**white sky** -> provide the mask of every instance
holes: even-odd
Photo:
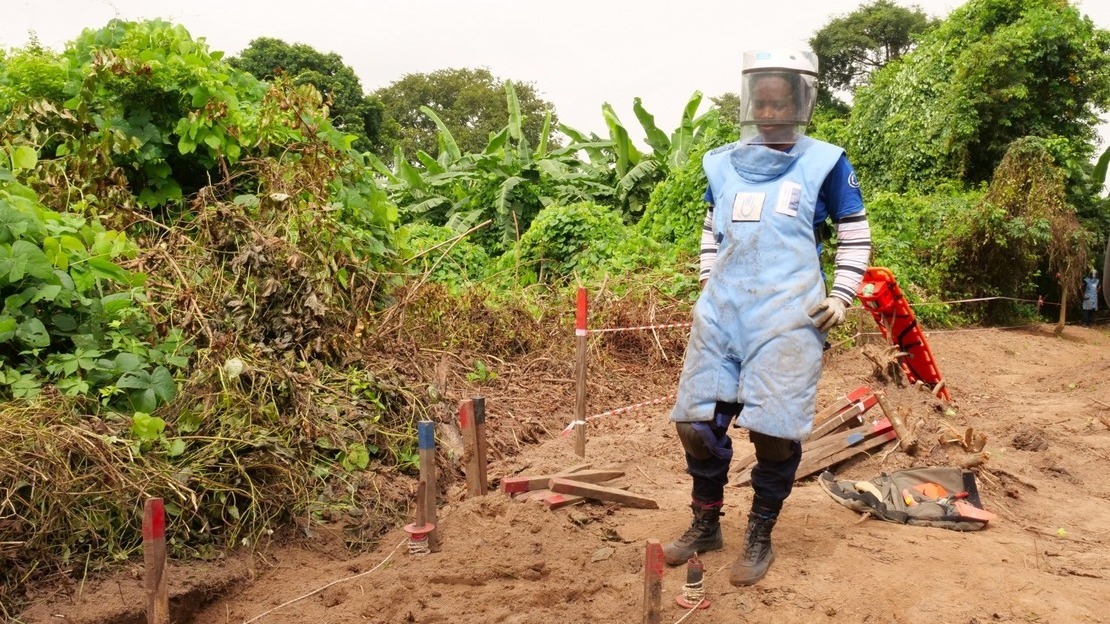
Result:
[[[98,28],[114,17],[133,19],[161,17],[184,25],[194,37],[205,37],[211,48],[235,55],[257,36],[268,36],[338,54],[355,69],[366,92],[385,86],[406,74],[452,67],[486,67],[499,78],[531,82],[545,99],[553,103],[561,121],[577,129],[607,135],[600,106],[611,102],[629,132],[638,133],[640,126],[631,110],[633,98],[639,96],[662,130],[669,133],[678,125],[682,108],[696,89],[708,97],[737,90],[741,51],[761,47],[804,47],[813,33],[835,16],[847,14],[863,3],[859,0],[782,0],[775,2],[704,0],[567,0],[540,2],[525,0],[264,0],[0,0],[0,47],[24,46],[32,29],[45,46],[59,50],[85,28]],[[1085,0],[1074,3],[1099,26],[1110,30],[1110,1]],[[895,0],[903,6],[915,4],[931,16],[942,17],[964,2],[953,0]],[[1110,141],[1109,123],[1101,129],[1105,144]]]

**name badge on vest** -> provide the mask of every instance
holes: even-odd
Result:
[[[800,184],[790,181],[784,181],[781,186],[778,194],[775,212],[781,214],[792,217],[796,217],[799,208],[802,189]]]
[[[742,192],[736,194],[734,201],[732,213],[732,222],[753,221],[759,221],[765,200],[765,193],[757,192]]]

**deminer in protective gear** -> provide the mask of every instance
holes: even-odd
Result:
[[[801,442],[811,431],[826,333],[841,323],[860,283],[870,255],[870,232],[856,175],[842,148],[804,136],[816,99],[817,59],[811,52],[775,49],[744,53],[742,70],[740,140],[707,153],[702,163],[710,184],[705,195],[709,204],[701,242],[701,294],[694,308],[693,323],[671,420],[675,422],[692,478],[693,523],[681,537],[663,547],[669,565],[680,565],[694,554],[724,548],[720,519],[732,450],[729,424],[747,429],[758,459],[750,475],[754,492],[743,545],[729,575],[732,585],[750,585],[763,578],[774,558],[770,537],[801,460]],[[839,237],[832,287],[828,294],[819,261],[819,228],[830,219]]]
[[[1097,310],[1097,306],[1099,286],[1099,282],[1097,270],[1091,269],[1089,276],[1084,278],[1083,298],[1081,306],[1082,312],[1082,321],[1084,326],[1090,326]]]

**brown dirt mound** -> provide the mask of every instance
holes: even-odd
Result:
[[[1110,334],[1104,329],[1071,328],[1059,339],[1047,328],[935,332],[929,338],[955,402],[948,405],[912,388],[884,387],[892,404],[908,407],[922,448],[916,457],[885,451],[841,464],[837,475],[863,479],[900,466],[955,463],[967,453],[954,439],[968,430],[986,435],[987,463],[976,469],[985,507],[1000,516],[985,532],[965,533],[864,520],[832,501],[812,480],[798,484],[774,533],[776,560],[767,577],[755,588],[731,588],[725,571],[739,551],[750,488],[727,489],[724,549],[704,556],[710,609],[690,614],[684,622],[962,622],[1110,622],[1104,602],[1110,566],[1110,482],[1104,477],[1110,451]],[[631,509],[612,504],[590,504],[553,511],[491,491],[488,496],[467,500],[462,482],[450,483],[439,512],[443,551],[422,558],[406,554],[400,527],[385,535],[377,550],[341,561],[333,538],[274,546],[249,559],[171,569],[171,594],[193,602],[178,613],[178,622],[245,622],[280,606],[256,621],[268,623],[519,622],[629,622],[642,620],[644,542],[648,539],[669,540],[688,525],[689,479],[665,405],[596,420],[586,454],[594,466],[624,470],[620,484],[658,501],[660,510]],[[143,600],[135,575],[123,574],[81,588],[62,588],[52,601],[44,597],[23,615],[23,622],[137,622]],[[546,423],[537,443],[497,444],[515,451],[491,462],[490,478],[547,473],[578,463],[571,438],[558,435],[558,427],[573,411],[573,375],[557,371],[566,383],[548,397]],[[650,371],[614,358],[591,372],[592,412],[670,393],[681,354]],[[869,362],[856,349],[831,357],[820,385],[819,405],[864,383],[875,386]],[[520,410],[509,409],[496,392],[485,392],[490,433],[519,431]],[[664,575],[664,622],[676,622],[686,614],[673,601],[685,579],[684,569],[669,569]],[[286,606],[280,605],[334,582],[329,588]],[[540,383],[522,371],[518,383]],[[739,455],[748,443],[735,435]]]

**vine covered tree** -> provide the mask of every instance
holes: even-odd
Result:
[[[382,105],[376,98],[365,95],[359,79],[352,68],[344,63],[338,54],[321,52],[306,44],[291,44],[276,38],[262,37],[253,40],[240,56],[229,61],[232,66],[249,73],[261,80],[271,81],[280,74],[287,76],[296,84],[312,84],[330,104],[330,117],[334,126],[341,131],[356,136],[352,146],[360,151],[369,151],[379,146],[382,120]]]
[[[899,58],[913,47],[915,38],[935,24],[919,7],[903,8],[888,0],[876,0],[847,15],[835,18],[818,31],[810,40],[810,45],[819,58],[820,87],[819,98],[826,103],[833,102],[833,91],[852,91],[864,84],[872,73]]]
[[[394,146],[400,146],[408,158],[412,158],[420,150],[434,156],[439,152],[438,137],[439,131],[435,122],[420,110],[423,105],[433,110],[450,130],[462,153],[480,153],[485,149],[491,135],[501,131],[510,112],[505,99],[505,82],[486,69],[450,68],[427,73],[408,74],[388,86],[374,92],[384,105],[386,153],[391,154]],[[544,130],[545,113],[553,108],[552,104],[542,99],[532,84],[513,81],[519,103],[523,134],[527,137],[539,137]],[[554,113],[549,128],[554,129],[559,123]]]
[[[1012,141],[1030,135],[1054,140],[1053,152],[1069,171],[1091,162],[1099,116],[1110,104],[1110,32],[1098,28],[1074,6],[1058,0],[971,0],[925,36],[912,52],[877,72],[866,87],[857,90],[848,131],[853,161],[871,183],[891,190],[930,187],[952,179],[973,183],[988,181]]]

